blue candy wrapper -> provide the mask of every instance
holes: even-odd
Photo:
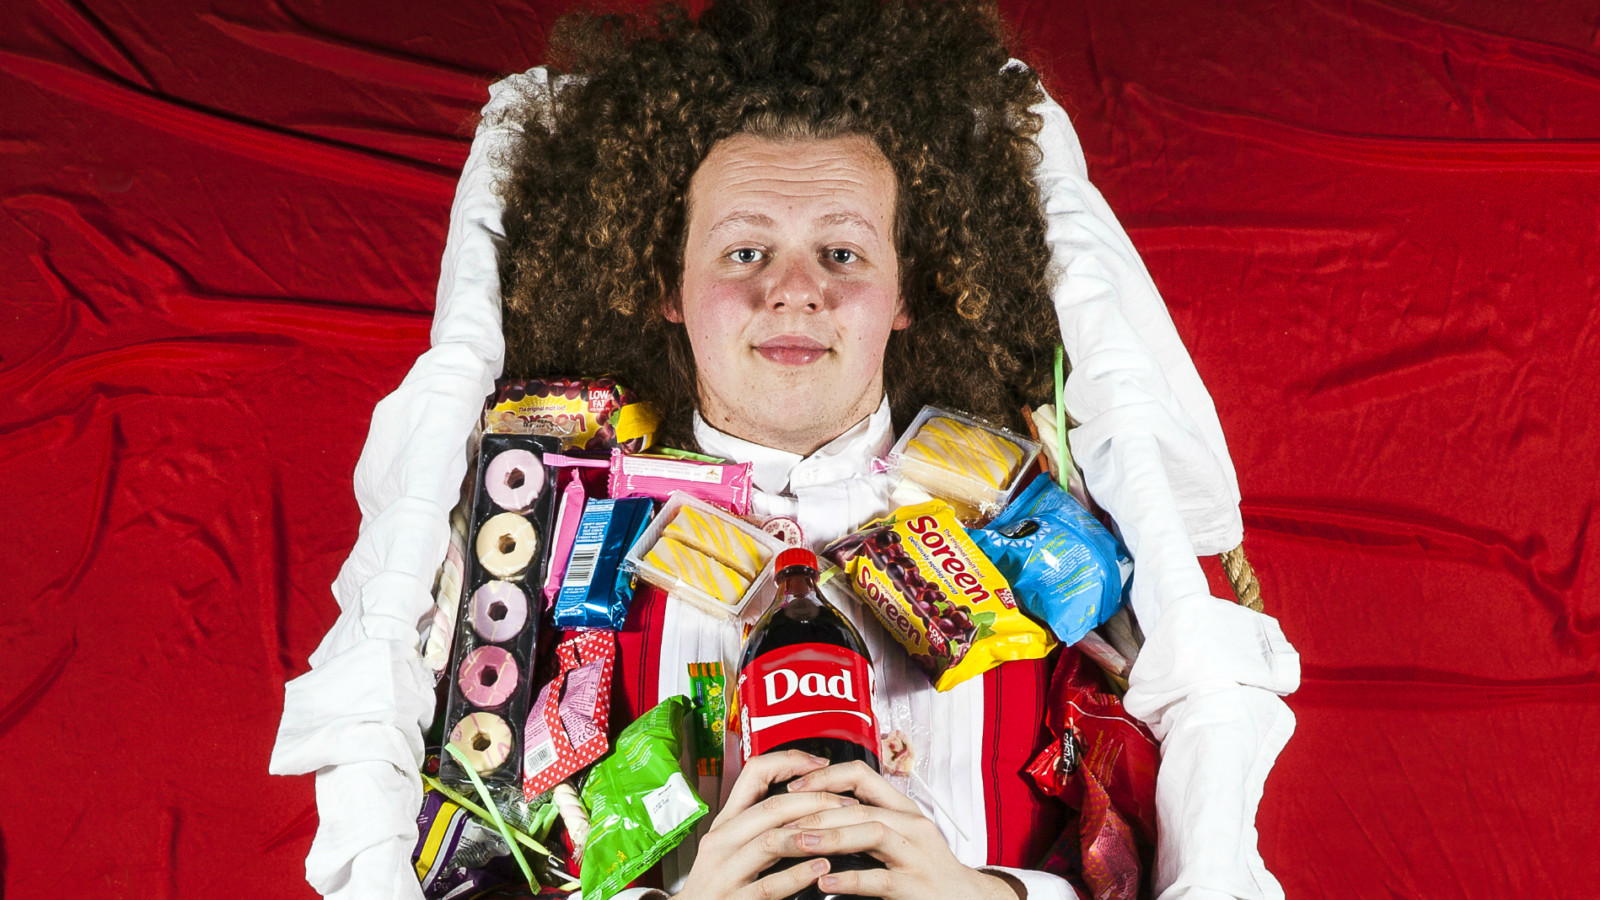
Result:
[[[969,534],[1007,580],[1026,611],[1046,624],[1061,642],[1070,645],[1111,616],[1122,605],[1124,568],[1131,570],[1131,562],[1117,539],[1064,490],[1048,477],[1038,477],[988,525]]]
[[[617,500],[592,500],[587,503],[578,527],[560,591],[555,601],[554,622],[559,628],[620,630],[624,625],[634,588],[633,574],[620,568],[624,556],[649,522],[653,502],[647,498]]]

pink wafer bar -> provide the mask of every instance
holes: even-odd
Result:
[[[617,499],[629,497],[648,497],[664,503],[672,492],[679,491],[742,516],[749,513],[752,464],[716,463],[660,456],[630,455],[617,451],[612,454],[609,484],[610,496]]]

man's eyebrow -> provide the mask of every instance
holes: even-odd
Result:
[[[708,236],[715,236],[718,232],[740,225],[762,228],[772,228],[776,226],[776,222],[771,217],[761,213],[735,210],[720,220],[708,231]]]
[[[774,228],[777,224],[773,218],[761,212],[735,210],[717,222],[708,232],[708,237],[713,237],[722,231],[740,226],[763,228]],[[839,226],[859,228],[877,238],[877,228],[865,217],[852,211],[835,211],[817,217],[816,224],[823,226]]]
[[[837,211],[820,216],[817,220],[818,224],[826,226],[847,226],[861,228],[875,237],[878,236],[875,226],[865,217],[851,211]]]

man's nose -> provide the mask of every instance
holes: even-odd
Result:
[[[773,310],[815,312],[822,308],[825,295],[825,284],[818,266],[806,259],[791,258],[778,268],[775,280],[768,290],[768,307]]]

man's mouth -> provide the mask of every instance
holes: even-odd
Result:
[[[814,362],[830,352],[828,346],[809,337],[789,335],[770,338],[754,346],[756,352],[769,361],[783,365],[800,366]]]

